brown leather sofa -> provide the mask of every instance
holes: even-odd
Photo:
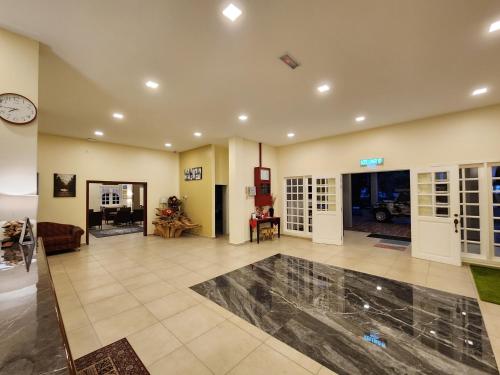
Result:
[[[71,225],[48,222],[39,222],[37,225],[37,236],[42,238],[46,253],[50,253],[59,250],[76,249],[80,247],[81,237],[84,233],[83,229],[79,227]]]

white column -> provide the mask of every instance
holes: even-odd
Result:
[[[232,244],[240,244],[245,242],[249,237],[248,220],[246,207],[245,176],[245,169],[246,167],[244,147],[244,139],[235,137],[229,140],[229,185],[228,189],[229,203],[229,212],[228,216],[229,232],[229,242]]]

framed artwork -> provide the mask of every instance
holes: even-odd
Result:
[[[54,190],[53,197],[76,197],[76,174],[66,174],[54,173]]]
[[[184,170],[184,177],[185,181],[191,181],[198,180],[202,180],[202,167],[196,167],[194,168],[188,168]]]

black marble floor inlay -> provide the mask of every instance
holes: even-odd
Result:
[[[349,375],[358,374],[499,374],[477,301],[471,298],[443,292],[285,255],[278,254],[271,257],[196,285],[192,289],[337,373]]]

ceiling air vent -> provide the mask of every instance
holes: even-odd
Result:
[[[288,54],[284,54],[284,55],[280,57],[280,61],[281,60],[291,68],[292,70],[295,69],[301,65],[293,58]]]

